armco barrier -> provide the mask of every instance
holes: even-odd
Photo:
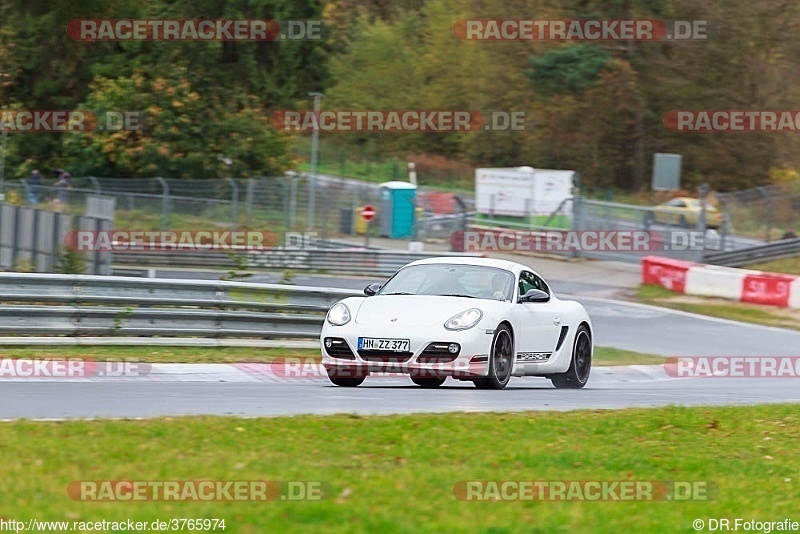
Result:
[[[223,268],[292,270],[368,276],[387,277],[395,273],[399,268],[415,260],[443,256],[477,256],[481,254],[442,252],[430,253],[387,250],[369,250],[361,248],[341,249],[276,249],[262,251],[240,250],[234,254],[217,251],[120,251],[114,253],[114,265],[121,267],[140,267],[149,268],[162,267],[185,268]],[[244,265],[239,265],[233,256],[237,256],[242,260]]]
[[[677,292],[699,296],[716,297],[745,302],[800,309],[800,277],[790,275],[683,262],[666,258],[650,256],[643,259],[642,264],[643,283],[659,285]]]
[[[661,257],[649,256],[642,259],[643,275],[643,283],[659,285],[676,292],[684,293],[685,289],[687,274],[690,268],[696,264],[690,262]]]
[[[90,336],[188,336],[200,338],[314,339],[319,336],[327,308],[339,299],[362,293],[349,290],[235,282],[157,279],[104,276],[0,273],[0,334],[48,336],[59,335]]]

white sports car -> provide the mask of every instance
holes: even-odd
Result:
[[[593,350],[591,321],[585,309],[578,302],[558,299],[540,276],[526,266],[509,261],[467,257],[441,257],[415,261],[403,267],[383,284],[370,284],[364,291],[365,297],[348,297],[334,304],[328,311],[321,334],[322,360],[331,381],[338,386],[353,387],[360,385],[370,373],[407,373],[413,382],[423,387],[439,387],[448,377],[472,381],[480,389],[503,389],[512,376],[540,376],[549,378],[557,388],[583,388],[589,379]]]

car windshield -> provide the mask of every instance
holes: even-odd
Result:
[[[503,301],[509,301],[513,298],[514,276],[510,271],[498,268],[472,265],[442,264],[423,264],[403,268],[380,289],[378,295],[432,295],[487,299]]]

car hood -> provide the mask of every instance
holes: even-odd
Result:
[[[465,310],[472,308],[478,308],[486,313],[487,309],[493,309],[503,302],[480,299],[418,295],[378,295],[364,298],[355,315],[355,324],[366,325],[372,325],[421,326],[440,325],[453,316]]]

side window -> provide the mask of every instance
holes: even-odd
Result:
[[[519,286],[519,296],[521,297],[531,289],[538,289],[544,291],[549,295],[550,293],[549,289],[545,282],[538,276],[528,271],[524,271],[520,273]]]
[[[539,289],[545,292],[549,295],[550,293],[549,289],[547,285],[542,278],[532,273],[532,281],[536,289]]]

